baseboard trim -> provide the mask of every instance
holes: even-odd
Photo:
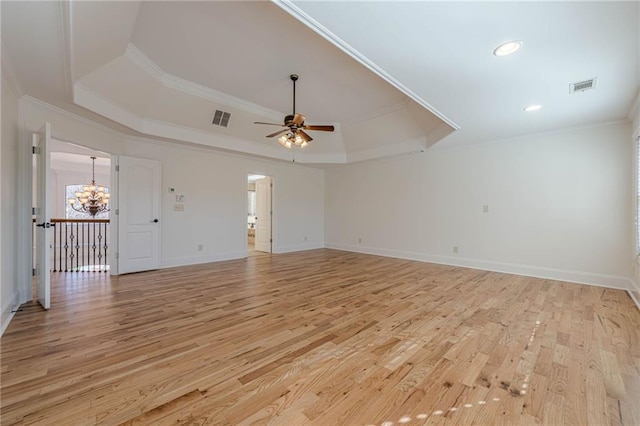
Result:
[[[2,310],[1,318],[1,322],[0,337],[3,335],[10,322],[14,317],[16,312],[20,305],[20,300],[19,302],[20,296],[18,291],[13,296],[11,300]]]
[[[634,302],[640,311],[640,285],[633,280],[633,279],[629,279],[629,288],[627,291]]]
[[[515,264],[460,257],[445,256],[422,253],[392,250],[369,247],[335,243],[327,243],[324,247],[333,249],[412,260],[424,262],[456,266],[540,278],[584,284],[617,289],[629,290],[629,278],[620,276],[584,272]]]
[[[247,251],[237,251],[235,252],[228,252],[224,253],[194,256],[177,257],[173,258],[162,259],[161,264],[161,268],[166,268],[184,266],[207,263],[238,259],[247,257]]]
[[[317,249],[321,249],[325,247],[324,244],[299,244],[297,245],[293,245],[282,247],[278,247],[273,253],[287,253]]]

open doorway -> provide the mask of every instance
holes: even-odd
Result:
[[[110,267],[108,260],[111,248],[110,234],[111,158],[109,154],[51,138],[50,161],[50,178],[48,183],[49,201],[49,210],[53,226],[50,256],[51,273],[108,272]]]
[[[254,174],[249,174],[247,180],[248,187],[247,236],[247,246],[249,252],[257,251],[271,253],[272,251],[272,217],[273,213],[272,206],[272,197],[273,179],[269,176]]]

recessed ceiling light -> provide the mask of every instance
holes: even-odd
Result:
[[[520,40],[513,40],[515,41],[510,41],[503,43],[494,49],[493,54],[496,56],[505,56],[510,55],[514,53],[522,48],[523,44]]]
[[[537,111],[541,109],[542,107],[542,105],[536,104],[534,105],[530,105],[524,108],[524,111],[527,112]]]

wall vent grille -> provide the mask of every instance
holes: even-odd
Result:
[[[581,92],[585,92],[583,91],[594,89],[596,85],[597,78],[594,77],[594,78],[570,84],[570,93]]]
[[[229,122],[230,117],[230,113],[221,111],[220,110],[216,110],[213,117],[212,124],[224,127],[227,127]]]

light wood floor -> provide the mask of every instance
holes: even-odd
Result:
[[[340,425],[463,424],[640,425],[640,313],[623,291],[329,250],[318,250],[284,255],[255,255],[247,259],[114,277],[85,273],[54,283],[52,309],[46,313],[30,303],[17,313],[1,340],[1,424],[89,425],[94,424],[250,424],[254,423]]]

